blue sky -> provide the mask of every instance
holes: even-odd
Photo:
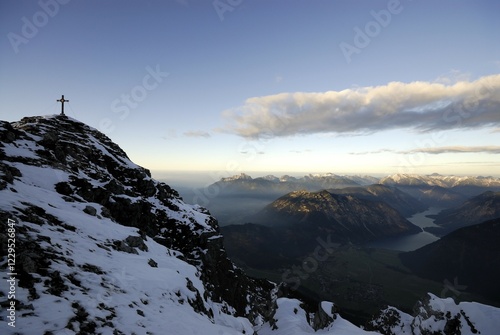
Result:
[[[271,172],[296,174],[315,172],[385,174],[398,173],[426,173],[500,175],[500,93],[500,3],[496,1],[315,1],[185,0],[157,1],[4,0],[0,4],[0,80],[1,120],[15,121],[25,116],[59,113],[60,107],[56,101],[63,93],[68,100],[66,114],[101,130],[122,147],[133,161],[154,171],[157,176],[174,175],[172,171],[196,171],[213,179],[243,172],[259,175]]]

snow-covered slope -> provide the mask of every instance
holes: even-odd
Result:
[[[2,210],[6,201],[17,207],[29,197],[30,203],[59,221],[51,220],[35,223],[25,221],[20,214],[13,217],[16,221],[18,249],[22,250],[18,261],[27,273],[19,271],[17,293],[17,318],[15,330],[22,334],[104,334],[210,334],[235,334],[245,331],[250,334],[253,328],[248,319],[240,318],[222,312],[224,305],[203,298],[206,293],[197,268],[180,259],[182,254],[159,244],[149,237],[142,237],[137,228],[125,227],[114,222],[110,219],[94,217],[84,212],[86,203],[74,203],[69,206],[61,199],[42,187],[36,180],[41,180],[45,183],[57,182],[57,176],[48,169],[34,167],[32,175],[37,179],[23,178],[23,183],[16,182],[13,186],[18,192],[8,196],[2,193]],[[0,325],[0,333],[7,334],[13,330],[4,320]],[[136,239],[138,247],[131,247],[130,236]],[[126,243],[120,250],[115,247],[118,243]],[[5,309],[0,315],[6,321]],[[3,273],[2,282],[9,278]],[[33,250],[29,244],[37,245]],[[29,274],[33,278],[25,279]]]
[[[368,332],[359,328],[355,328],[352,324],[335,313],[335,305],[328,302],[321,302],[320,309],[316,314],[312,315],[308,314],[302,307],[300,301],[295,299],[281,298],[277,300],[277,309],[272,321],[259,328],[258,335],[290,335],[321,334],[371,335],[380,334],[375,332]],[[311,326],[311,320],[316,324],[321,326],[315,329]]]
[[[132,163],[119,147],[98,131],[70,118],[62,116],[28,117],[16,123],[0,122],[0,262],[2,269],[0,292],[0,334],[254,334],[309,334],[316,329],[325,334],[362,334],[366,333],[330,311],[324,317],[324,303],[318,311],[308,312],[309,319],[304,320],[303,314],[290,311],[289,300],[281,297],[276,284],[249,278],[231,263],[226,255],[216,220],[202,207],[184,203],[175,190],[151,178],[149,171]],[[15,312],[6,310],[13,304]],[[15,281],[7,282],[13,276]]]
[[[452,298],[439,298],[432,294],[427,294],[429,295],[415,306],[415,316],[404,313],[393,307],[389,307],[381,312],[378,316],[371,321],[371,327],[380,331],[384,334],[399,335],[451,334],[458,335],[473,335],[477,334],[486,335],[494,335],[499,334],[500,324],[500,309],[486,305],[472,302],[463,302],[456,304]]]

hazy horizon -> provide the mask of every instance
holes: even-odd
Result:
[[[311,174],[321,174],[332,173],[337,175],[356,176],[354,175],[365,176],[370,176],[380,178],[395,174],[398,172],[383,174],[371,173],[337,172],[333,171],[327,172],[313,172],[268,171],[187,171],[151,170],[152,177],[168,184],[172,187],[195,188],[201,188],[212,184],[218,181],[222,178],[226,178],[244,173],[254,178],[263,177],[268,175],[272,175],[279,177],[286,175],[297,177],[302,177]],[[469,174],[453,174],[437,173],[446,176],[458,176],[463,177],[467,176],[478,177],[487,177],[500,178],[500,174],[477,175]],[[429,173],[409,173],[407,174],[426,175],[430,175],[438,172],[433,172]]]

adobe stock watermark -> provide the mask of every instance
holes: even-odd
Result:
[[[169,73],[161,71],[159,63],[153,69],[150,65],[145,68],[146,72],[140,84],[133,87],[129,92],[121,94],[119,98],[113,100],[110,107],[113,114],[118,114],[118,118],[122,121],[126,119],[129,115],[131,110],[137,108],[141,102],[147,98],[150,92],[158,88],[165,78],[169,77]],[[99,130],[107,134],[113,132],[116,127],[115,124],[111,118],[107,117],[100,120],[99,125]]]
[[[212,4],[221,22],[225,19],[224,16],[226,12],[232,12],[239,6],[243,3],[243,0],[214,0]]]
[[[342,41],[339,46],[346,61],[349,65],[351,63],[353,54],[358,54],[370,44],[372,40],[380,34],[384,28],[388,27],[392,20],[393,16],[402,13],[403,7],[399,0],[389,0],[387,4],[387,9],[383,9],[378,11],[373,10],[369,12],[373,19],[367,22],[362,29],[358,26],[353,27],[354,33],[352,44]]]
[[[7,33],[7,37],[16,55],[20,51],[19,46],[27,44],[31,40],[36,37],[39,32],[39,30],[48,24],[51,18],[53,18],[59,13],[61,4],[62,6],[70,2],[70,0],[40,0],[38,3],[40,10],[36,11],[31,17],[22,16],[21,20],[22,24],[21,25],[20,34],[12,32]]]
[[[453,103],[450,107],[445,109],[441,115],[441,119],[445,125],[449,123],[450,127],[443,127],[446,129],[430,133],[428,138],[414,141],[418,149],[405,157],[399,157],[400,162],[399,166],[398,173],[402,174],[407,173],[413,173],[415,168],[422,166],[425,164],[428,154],[426,150],[438,147],[447,141],[447,137],[445,133],[447,129],[460,128],[466,120],[472,117],[479,107],[480,101],[494,91],[492,87],[485,84],[483,84],[475,90],[473,96],[459,103]]]
[[[319,265],[327,260],[335,251],[341,245],[338,243],[331,242],[331,235],[327,235],[326,241],[319,237],[315,238],[318,244],[312,253],[302,261],[301,265],[295,265],[286,270],[282,274],[282,282],[288,285],[291,290],[297,290],[300,286],[302,280],[307,280],[310,276],[313,273],[318,270]]]
[[[17,229],[16,224],[17,224],[16,220],[8,218],[7,221],[7,266],[6,265],[8,279],[6,280],[8,289],[7,300],[8,298],[7,311],[7,325],[15,329],[16,325],[16,307],[17,302],[16,297],[17,280],[16,265],[16,235]]]

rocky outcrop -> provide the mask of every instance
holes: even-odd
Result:
[[[493,334],[497,332],[497,318],[500,317],[500,310],[490,306],[475,303],[463,302],[457,304],[450,298],[439,298],[431,294],[429,294],[415,305],[413,315],[406,314],[393,307],[389,307],[383,310],[370,321],[366,327],[370,330],[375,330],[385,335],[397,335],[401,334],[418,335],[430,335],[437,334],[454,335],[477,334]]]
[[[312,322],[312,326],[315,331],[326,328],[332,324],[336,318],[338,311],[337,307],[333,303],[325,302],[321,302],[318,307],[318,311],[314,315]]]

